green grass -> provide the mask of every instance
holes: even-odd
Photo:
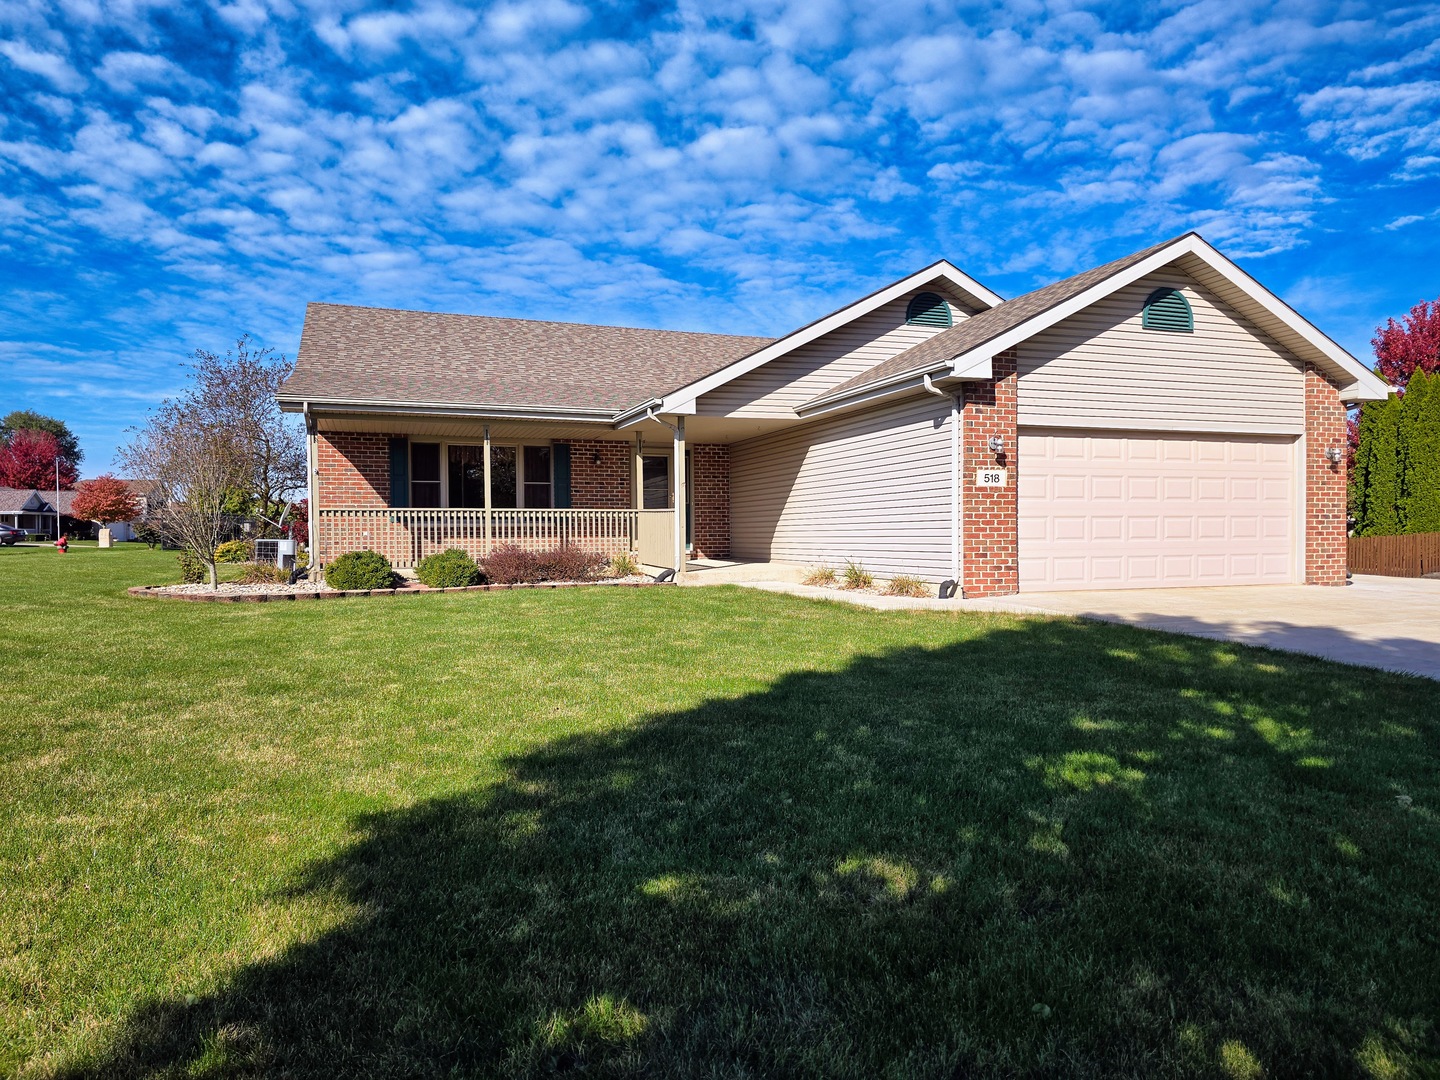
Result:
[[[1283,654],[1078,621],[870,611],[727,588],[445,594],[283,605],[201,605],[126,598],[125,585],[176,579],[174,556],[130,547],[113,550],[0,549],[4,675],[0,698],[0,1076],[446,1075],[937,1076],[1436,1075],[1440,1068],[1440,684]]]

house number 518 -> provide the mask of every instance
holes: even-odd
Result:
[[[975,481],[976,487],[1005,487],[1007,483],[1007,470],[1002,468],[985,468],[976,470]]]

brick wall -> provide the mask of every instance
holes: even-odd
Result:
[[[634,466],[634,444],[628,441],[576,439],[556,441],[571,445],[571,505],[575,508],[604,509],[628,509],[633,506],[632,485]]]
[[[384,508],[389,504],[389,434],[339,432],[323,433],[317,435],[316,466],[319,490],[317,509],[341,507],[362,508]],[[371,534],[372,523],[321,518],[317,520],[316,549],[320,562],[326,562],[348,551],[375,546],[377,541]]]
[[[962,496],[963,596],[974,597],[1009,594],[1018,591],[1018,510],[1017,487],[1019,476],[1017,410],[1017,353],[1010,351],[994,357],[992,382],[967,384],[962,417]],[[975,486],[975,469],[995,465],[1008,469],[1007,485],[1003,488]],[[998,458],[988,447],[988,438],[998,435],[1004,439],[1004,451]]]
[[[1306,434],[1305,445],[1306,520],[1305,525],[1306,584],[1344,585],[1347,557],[1347,479],[1344,461],[1332,464],[1324,455],[1332,447],[1346,448],[1346,410],[1333,383],[1311,365],[1307,365],[1305,375]]]
[[[694,444],[692,454],[692,468],[693,484],[690,496],[693,502],[692,544],[694,558],[726,559],[730,557],[730,495],[729,491],[730,457],[729,446],[720,444]]]

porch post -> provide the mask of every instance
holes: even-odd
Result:
[[[643,433],[637,431],[635,441],[632,472],[632,505],[635,510],[643,510]]]
[[[484,529],[483,550],[486,557],[492,553],[492,512],[491,475],[491,447],[490,428],[487,423],[483,428],[483,458],[484,502],[483,525]]]
[[[683,415],[677,415],[674,430],[674,458],[673,465],[675,498],[674,502],[675,516],[675,580],[679,583],[685,576],[685,523],[687,499],[685,457],[685,423]]]

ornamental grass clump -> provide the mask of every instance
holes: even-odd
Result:
[[[919,598],[927,597],[930,592],[923,581],[917,577],[910,575],[896,575],[887,582],[884,591],[886,595]]]
[[[630,552],[621,552],[612,556],[606,570],[607,577],[620,578],[634,576],[640,574],[640,565]]]
[[[323,568],[326,585],[330,588],[344,591],[384,589],[393,587],[395,574],[390,562],[384,555],[371,550],[361,550],[345,553]]]
[[[802,580],[803,585],[818,587],[834,587],[838,581],[837,571],[831,566],[819,566],[810,569]]]
[[[245,566],[239,577],[235,579],[237,583],[244,585],[289,584],[289,572],[281,567],[274,564],[252,562]]]
[[[444,551],[427,556],[418,563],[415,570],[416,578],[422,583],[432,588],[457,588],[481,583],[483,579],[480,569],[473,558],[464,549],[450,548]]]
[[[873,588],[874,584],[873,575],[856,562],[846,561],[843,573],[843,588],[851,590],[864,590]]]

